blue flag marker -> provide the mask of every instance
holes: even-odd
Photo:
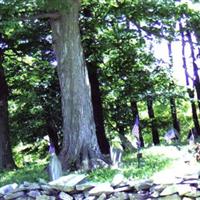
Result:
[[[135,121],[135,122],[132,129],[132,133],[133,135],[136,139],[137,149],[137,153],[138,167],[140,167],[140,160],[142,157],[142,153],[140,152],[141,148],[140,136],[139,129],[139,117],[137,114]]]

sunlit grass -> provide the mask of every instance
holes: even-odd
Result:
[[[89,173],[89,179],[93,181],[101,181],[99,182],[111,181],[116,174],[119,173],[125,174],[123,175],[128,178],[139,179],[144,179],[149,178],[155,174],[155,173],[160,171],[166,168],[171,165],[174,159],[164,155],[165,154],[160,153],[159,148],[157,154],[156,152],[152,153],[149,152],[149,149],[145,149],[143,152],[143,155],[140,161],[140,165],[138,165],[137,154],[138,153],[128,153],[123,156],[123,161],[121,165],[118,169],[106,168],[108,169],[97,169]]]
[[[88,180],[95,182],[104,182],[111,181],[116,174],[120,173],[124,174],[124,176],[128,178],[139,179],[144,179],[149,178],[158,172],[171,166],[176,159],[180,158],[181,154],[183,154],[183,148],[181,151],[173,146],[157,146],[153,147],[150,147],[142,150],[142,157],[140,161],[140,165],[138,167],[137,152],[124,153],[122,162],[119,168],[115,169],[111,167],[107,168],[103,168],[94,170],[88,174]],[[7,184],[14,183],[23,183],[24,181],[33,182],[38,182],[40,178],[48,181],[48,177],[46,168],[48,159],[46,158],[42,160],[36,159],[33,154],[34,161],[27,164],[20,168],[15,170],[9,171],[0,172],[0,187]]]

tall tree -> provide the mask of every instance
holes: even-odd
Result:
[[[188,30],[186,31],[188,39],[188,40],[190,47],[192,61],[193,67],[193,81],[197,96],[198,102],[198,107],[200,111],[200,80],[199,76],[198,71],[199,70],[197,65],[196,63],[196,59],[194,47],[191,32],[190,34],[190,30]]]
[[[4,55],[5,50],[3,47],[7,46],[3,40],[3,36],[1,33],[0,35],[0,79],[0,139],[1,137],[0,144],[0,170],[14,168],[15,166],[14,161],[12,157],[11,143],[10,138],[9,126],[8,111],[8,86],[5,77],[3,65]]]
[[[160,144],[159,135],[155,119],[154,111],[153,106],[153,100],[151,96],[147,96],[147,103],[148,113],[150,120],[152,133],[153,143],[156,145]]]
[[[101,49],[97,48],[99,47],[99,43],[97,39],[97,25],[96,20],[97,22],[96,16],[95,7],[97,3],[93,2],[89,4],[85,2],[85,4],[83,3],[81,7],[80,20],[80,29],[82,42],[88,71],[91,88],[92,104],[94,113],[94,117],[96,128],[96,133],[98,142],[100,149],[103,154],[109,154],[110,152],[110,148],[108,140],[106,136],[104,125],[104,120],[102,102],[102,97],[100,87],[99,74],[100,68],[99,64],[102,62],[102,58]],[[100,26],[99,23],[98,26]]]
[[[103,111],[101,97],[101,93],[99,85],[98,74],[98,70],[96,66],[92,66],[94,65],[91,63],[87,63],[89,75],[89,78],[91,86],[92,106],[93,104],[94,117],[96,128],[96,133],[98,142],[100,149],[103,154],[109,154],[110,150],[110,148],[108,140],[106,137],[104,125]]]
[[[51,24],[55,51],[58,64],[57,68],[61,91],[62,112],[63,120],[63,144],[60,155],[62,165],[64,170],[69,169],[73,167],[78,168],[83,167],[87,169],[96,167],[98,159],[102,159],[102,155],[99,148],[95,132],[95,126],[92,108],[89,79],[88,78],[88,74],[83,55],[83,51],[81,46],[79,26],[78,21],[80,5],[80,0],[67,0],[67,10],[62,10],[62,5],[58,12],[58,17],[53,19],[51,17]]]
[[[179,26],[181,36],[182,48],[182,54],[183,68],[185,73],[185,77],[187,89],[188,95],[190,99],[190,101],[192,112],[194,126],[197,131],[197,132],[200,136],[200,129],[197,113],[196,106],[194,100],[194,89],[192,88],[190,88],[189,77],[189,75],[187,67],[185,52],[185,46],[186,46],[184,30],[182,23],[180,21]]]
[[[178,132],[179,134],[180,132],[180,128],[177,116],[176,103],[175,99],[172,95],[170,98],[170,106],[172,119],[174,130],[175,128]],[[170,70],[170,74],[171,76],[171,71],[173,67],[173,60],[172,51],[171,42],[169,42],[168,45],[169,60]],[[171,88],[169,89],[173,88],[175,84],[174,83],[173,76],[170,84],[170,86]]]

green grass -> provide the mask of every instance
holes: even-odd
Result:
[[[161,147],[155,147],[153,148],[147,148],[142,151],[143,156],[142,157],[140,167],[138,167],[137,156],[137,152],[127,153],[123,155],[123,161],[118,169],[108,168],[97,169],[92,171],[93,172],[88,173],[88,177],[90,181],[97,182],[102,182],[111,181],[116,174],[121,173],[127,178],[140,179],[150,178],[153,174],[160,171],[169,166],[173,163],[173,158],[170,158],[165,155],[165,153],[160,152],[165,149],[169,152],[169,149]],[[48,180],[47,172],[44,170],[47,165],[47,159],[40,160],[38,159],[18,169],[10,171],[6,171],[0,172],[0,187],[7,184],[14,183],[22,183],[25,181],[32,182],[36,182],[40,179]]]
[[[123,175],[128,178],[141,179],[150,178],[153,174],[162,170],[168,167],[173,161],[174,160],[169,158],[162,155],[153,155],[148,153],[148,149],[143,151],[143,157],[142,155],[140,166],[138,166],[138,162],[137,160],[136,153],[127,153],[123,158],[123,162],[120,168],[116,169],[109,168],[101,169],[97,169],[89,173],[89,179],[96,182],[96,181],[100,182],[111,181],[116,174],[119,173],[125,174]]]
[[[16,169],[11,171],[6,171],[0,172],[0,187],[7,184],[16,183],[22,183],[25,181],[32,182],[36,182],[40,179],[48,180],[47,172],[45,172],[45,165],[37,164],[30,164],[30,165],[20,169]]]

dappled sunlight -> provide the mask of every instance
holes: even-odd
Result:
[[[112,169],[114,168],[101,169],[97,169],[89,173],[89,178],[94,181],[101,181],[99,182],[111,181],[116,174],[120,173],[124,174],[124,176],[128,178],[139,179],[145,179],[150,177],[157,172],[158,172],[166,168],[171,164],[173,160],[164,155],[163,156],[159,156],[155,152],[155,155],[148,152],[148,148],[143,151],[143,154],[139,165],[138,166],[137,154],[136,152],[124,153],[122,159],[122,163],[120,163],[118,168]]]
[[[182,155],[182,151],[181,151],[175,146],[166,146],[162,145],[160,146],[153,146],[148,148],[144,150],[147,154],[156,155],[158,155],[156,156],[162,155],[169,158],[176,159],[181,157]]]

